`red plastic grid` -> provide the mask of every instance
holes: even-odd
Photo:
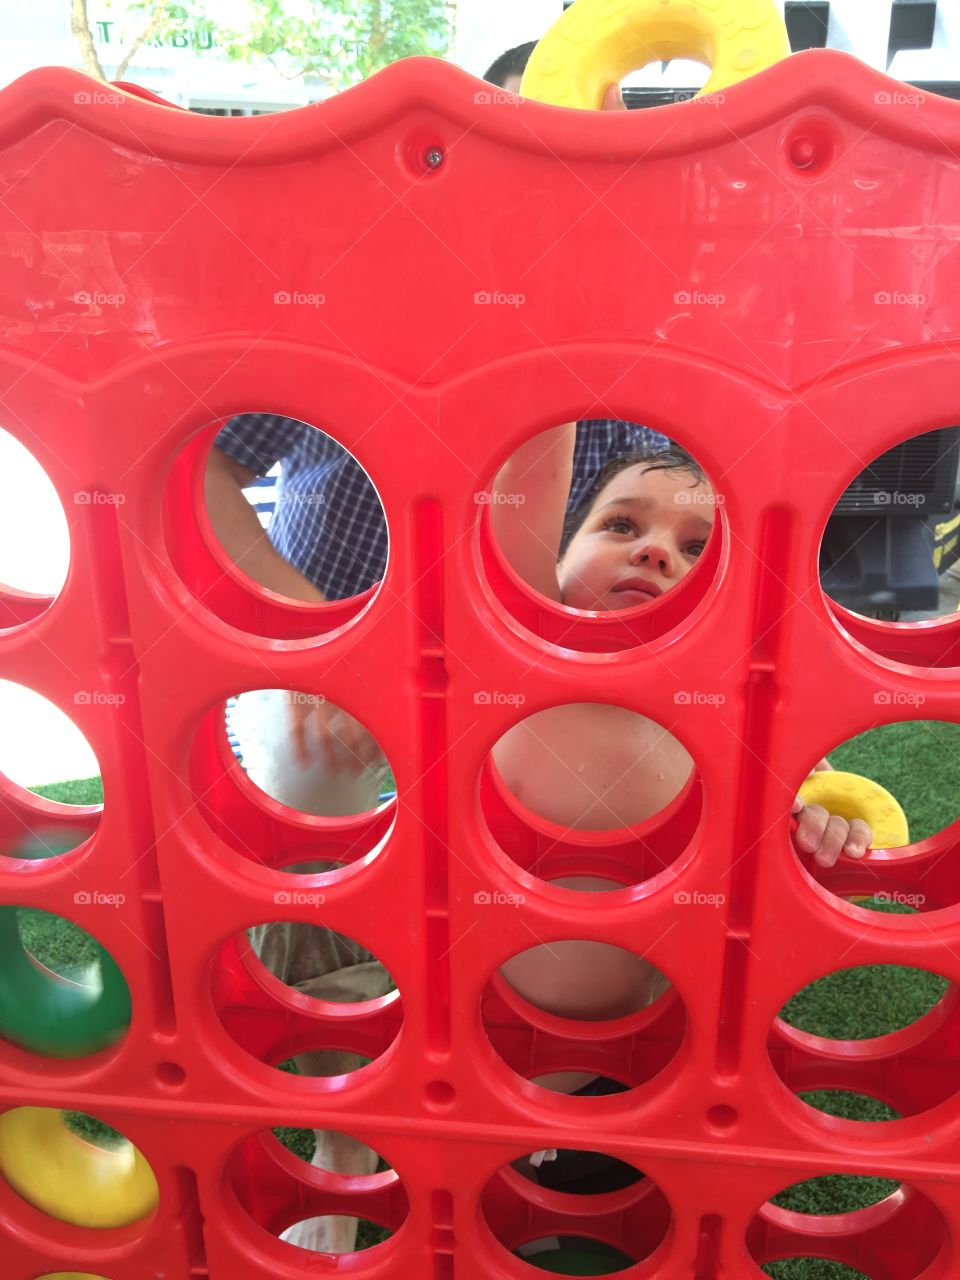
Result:
[[[704,106],[683,104],[623,119],[474,101],[475,81],[439,61],[401,63],[325,104],[261,120],[201,120],[130,97],[86,103],[87,80],[64,70],[32,72],[2,94],[2,424],[35,452],[63,498],[73,538],[70,577],[52,607],[7,592],[0,670],[69,710],[100,758],[106,802],[98,828],[78,850],[46,863],[3,860],[0,902],[43,907],[87,927],[118,959],[133,993],[133,1023],[120,1044],[82,1061],[44,1060],[6,1043],[0,1050],[1,1103],[75,1107],[114,1123],[144,1151],[160,1182],[160,1209],[148,1225],[101,1233],[58,1224],[0,1184],[0,1248],[15,1280],[69,1267],[110,1277],[292,1277],[306,1272],[466,1280],[534,1274],[493,1238],[491,1220],[509,1245],[577,1223],[645,1258],[624,1276],[747,1280],[764,1258],[817,1251],[885,1280],[952,1276],[959,1222],[956,989],[923,1022],[885,1042],[824,1045],[775,1021],[787,997],[835,967],[901,962],[960,979],[960,920],[954,855],[960,824],[906,851],[813,877],[792,852],[786,814],[809,762],[878,719],[876,692],[889,693],[890,720],[916,714],[905,695],[923,692],[925,719],[957,719],[960,618],[909,629],[862,621],[823,600],[817,581],[818,537],[841,490],[867,461],[906,436],[954,422],[960,264],[951,252],[960,116],[947,101],[897,107],[878,98],[892,83],[839,53],[799,55]],[[647,422],[690,446],[722,496],[720,537],[685,586],[636,620],[579,618],[532,598],[498,561],[474,499],[515,445],[539,428],[591,415]],[[211,424],[248,409],[284,413],[327,428],[368,468],[387,512],[392,544],[385,583],[360,604],[315,607],[272,600],[223,564],[196,509],[200,454]],[[533,875],[571,873],[592,846],[556,841],[505,799],[485,761],[517,709],[474,701],[476,691],[523,688],[525,715],[567,700],[618,702],[669,727],[696,759],[697,780],[661,820],[599,843],[643,884],[583,901]],[[239,689],[276,686],[320,691],[371,727],[394,766],[399,802],[373,817],[330,820],[293,815],[246,787],[226,753],[214,709]],[[372,947],[400,991],[359,1009],[314,1008],[259,978],[230,941],[254,922],[318,917],[275,901],[279,868],[306,851],[350,863],[345,873],[298,882],[324,891],[323,923]],[[647,953],[675,989],[637,1018],[579,1029],[524,1007],[492,975],[535,938],[591,937]],[[559,1145],[602,1149],[637,1165],[650,1180],[584,1205],[523,1183],[503,1166],[526,1152]],[[396,1172],[362,1189],[307,1170],[259,1135],[277,1123],[338,1128],[371,1141]],[[875,1207],[833,1221],[762,1207],[782,1187],[825,1171],[893,1176],[906,1188]],[[299,1254],[270,1236],[298,1218],[339,1208],[400,1228],[386,1244],[345,1262]],[[890,1101],[905,1118],[877,1127],[818,1116],[793,1095],[810,1087],[855,1088]],[[294,1049],[329,1045],[375,1058],[353,1077],[299,1081],[269,1068]],[[521,1079],[557,1067],[604,1070],[635,1087],[604,1100],[550,1096]],[[930,911],[917,918],[874,918],[833,895],[923,884]],[[38,802],[8,788],[1,831],[9,849]],[[87,884],[126,895],[122,909],[80,913],[73,894]],[[523,893],[523,907],[492,916],[477,892]],[[475,292],[522,291],[522,307],[476,307]],[[674,900],[705,885],[725,893],[725,909]],[[274,305],[281,290],[324,293],[322,306]],[[922,305],[879,306],[877,290],[918,292]],[[121,705],[73,703],[89,687],[125,695]],[[678,689],[710,690],[725,700],[676,705]],[[795,168],[796,138],[811,139],[819,163]],[[725,296],[721,306],[685,303],[691,289]],[[78,293],[124,296],[121,304],[76,301]],[[78,491],[123,499],[75,503]]]

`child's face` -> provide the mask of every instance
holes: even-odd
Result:
[[[707,481],[697,484],[687,471],[643,470],[643,463],[625,469],[613,477],[596,498],[590,513],[571,540],[556,569],[563,604],[583,610],[621,610],[641,604],[673,588],[690,570],[706,544],[714,519],[713,491]]]

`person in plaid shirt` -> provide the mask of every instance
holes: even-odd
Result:
[[[297,420],[268,414],[247,414],[233,419],[216,435],[215,448],[227,456],[224,460],[212,456],[212,464],[246,486],[280,462],[281,470],[276,506],[267,537],[274,552],[318,590],[319,598],[305,586],[302,591],[288,589],[295,581],[283,573],[284,593],[299,598],[338,600],[362,593],[382,579],[387,561],[387,529],[379,499],[369,477],[353,456],[331,437]],[[636,452],[656,452],[669,446],[668,438],[645,426],[612,420],[591,420],[578,423],[568,512],[574,511],[584,499],[606,461]],[[261,560],[256,548],[246,548],[244,568],[262,582],[256,570]],[[261,530],[248,524],[254,541],[261,538]],[[261,563],[269,569],[269,556]],[[247,558],[252,550],[254,563]]]

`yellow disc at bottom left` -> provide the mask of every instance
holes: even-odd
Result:
[[[83,1227],[112,1228],[128,1225],[151,1213],[158,1203],[158,1187],[153,1171],[138,1149],[127,1141],[119,1149],[105,1149],[93,1145],[66,1128],[60,1110],[27,1106],[12,1109],[0,1115],[0,1172],[14,1190],[28,1202],[59,1220]]]

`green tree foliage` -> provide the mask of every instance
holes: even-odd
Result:
[[[134,0],[126,5],[116,5],[117,27],[125,26],[127,34],[123,60],[113,77],[119,80],[146,45],[175,41],[196,30],[211,31],[213,44],[233,60],[255,63],[264,60],[287,78],[314,76],[336,90],[357,82],[397,59],[417,55],[445,56],[451,44],[456,0],[250,0],[230,12],[243,15],[243,22],[234,28],[217,25],[201,0],[181,0],[180,4],[161,0]],[[87,73],[101,79],[105,78],[87,10],[87,0],[70,0],[72,26]],[[125,22],[118,20],[122,7]]]
[[[453,6],[446,0],[298,0],[248,0],[251,19],[245,29],[218,32],[218,37],[230,58],[252,61],[262,57],[284,71],[321,77],[336,90],[364,78],[395,60],[413,55],[443,56],[449,48],[452,29]]]

